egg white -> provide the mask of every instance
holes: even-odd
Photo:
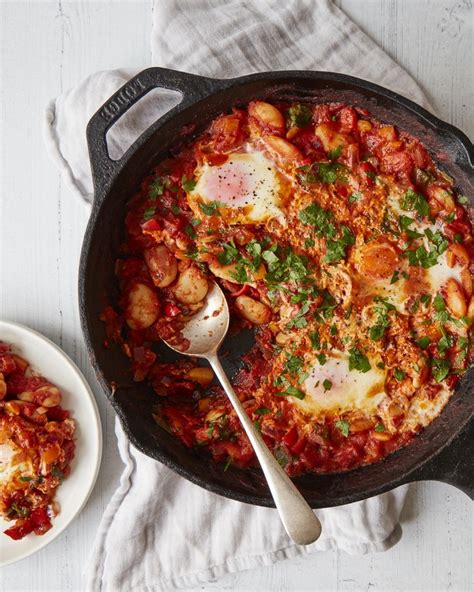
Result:
[[[282,218],[282,212],[280,208],[282,188],[281,181],[277,170],[272,162],[259,152],[232,153],[222,165],[211,166],[206,162],[198,166],[195,172],[197,182],[193,191],[188,194],[188,203],[201,218],[203,214],[198,203],[218,202],[218,211],[228,223],[253,224],[263,223],[272,218]]]
[[[375,414],[379,406],[387,397],[384,389],[385,371],[376,367],[375,362],[371,360],[371,369],[364,373],[357,370],[349,370],[349,356],[343,352],[332,352],[323,366],[316,359],[308,372],[309,374],[302,385],[302,389],[305,393],[304,399],[294,399],[295,404],[303,411],[312,415],[317,415],[321,413],[342,413],[347,411],[358,410],[370,416]],[[331,381],[331,389],[325,389],[324,381]]]

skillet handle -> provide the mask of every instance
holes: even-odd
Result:
[[[411,475],[409,481],[433,480],[444,482],[453,486],[462,491],[474,501],[474,420],[471,420],[461,432],[442,452],[432,459]]]
[[[86,133],[95,192],[95,202],[99,201],[130,152],[134,151],[135,143],[117,160],[111,159],[108,152],[106,136],[108,130],[135,104],[150,91],[156,88],[162,88],[179,92],[182,98],[179,104],[171,110],[182,109],[216,89],[219,81],[191,74],[158,67],[154,67],[142,71],[123,85],[115,94],[110,97],[92,117],[88,124]],[[148,133],[152,128],[148,128],[143,135]]]

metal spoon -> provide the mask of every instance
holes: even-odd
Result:
[[[182,354],[207,359],[223,387],[233,406],[252,445],[265,476],[283,524],[288,534],[296,544],[307,545],[318,539],[321,533],[321,524],[306,501],[265,444],[260,433],[256,428],[244,409],[221,365],[217,352],[227,332],[229,324],[229,309],[223,292],[216,283],[211,283],[204,307],[189,320],[182,331],[182,336],[189,341],[189,347],[184,351],[166,341],[169,347]]]

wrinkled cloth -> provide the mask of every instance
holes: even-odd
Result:
[[[331,549],[357,554],[386,550],[401,538],[399,518],[407,490],[406,486],[374,498],[346,506],[316,511],[323,525],[323,534],[317,542],[305,547],[293,544],[287,536],[275,510],[251,506],[220,497],[186,481],[161,464],[141,454],[130,444],[117,419],[116,430],[120,454],[125,466],[119,486],[106,509],[99,527],[90,563],[87,567],[87,588],[96,591],[152,591],[192,585],[233,572],[271,564],[279,560]],[[369,38],[329,0],[156,0],[153,9],[152,64],[215,77],[227,78],[265,70],[311,69],[341,72],[369,80],[394,90],[429,108],[421,89],[411,77]],[[117,69],[93,74],[76,87],[51,101],[46,111],[45,136],[48,149],[73,192],[87,203],[93,200],[93,190],[85,133],[86,126],[93,113],[137,71]],[[158,96],[147,96],[108,132],[109,153],[119,156],[148,125],[177,102],[173,93],[163,92]]]

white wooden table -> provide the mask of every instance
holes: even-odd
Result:
[[[76,360],[95,389],[101,410],[105,437],[105,452],[98,483],[84,511],[58,540],[29,559],[4,569],[0,575],[0,589],[7,591],[60,590],[64,592],[84,589],[83,573],[101,514],[117,483],[121,467],[116,450],[113,429],[114,415],[101,395],[87,361],[80,329],[77,305],[77,264],[88,212],[68,191],[46,154],[42,139],[43,110],[48,100],[80,81],[92,71],[120,67],[146,67],[150,65],[149,43],[152,5],[151,1],[76,2],[4,1],[0,2],[1,23],[0,88],[2,106],[0,120],[1,169],[0,218],[0,317],[32,326],[51,338]],[[465,591],[473,589],[472,503],[461,492],[440,483],[426,483],[414,486],[402,516],[403,541],[386,553],[358,558],[334,552],[278,564],[268,568],[236,574],[199,588],[209,590],[290,590]],[[473,82],[472,72],[474,15],[471,0],[340,0],[336,2],[372,37],[419,80],[428,93],[439,115],[474,137]]]

